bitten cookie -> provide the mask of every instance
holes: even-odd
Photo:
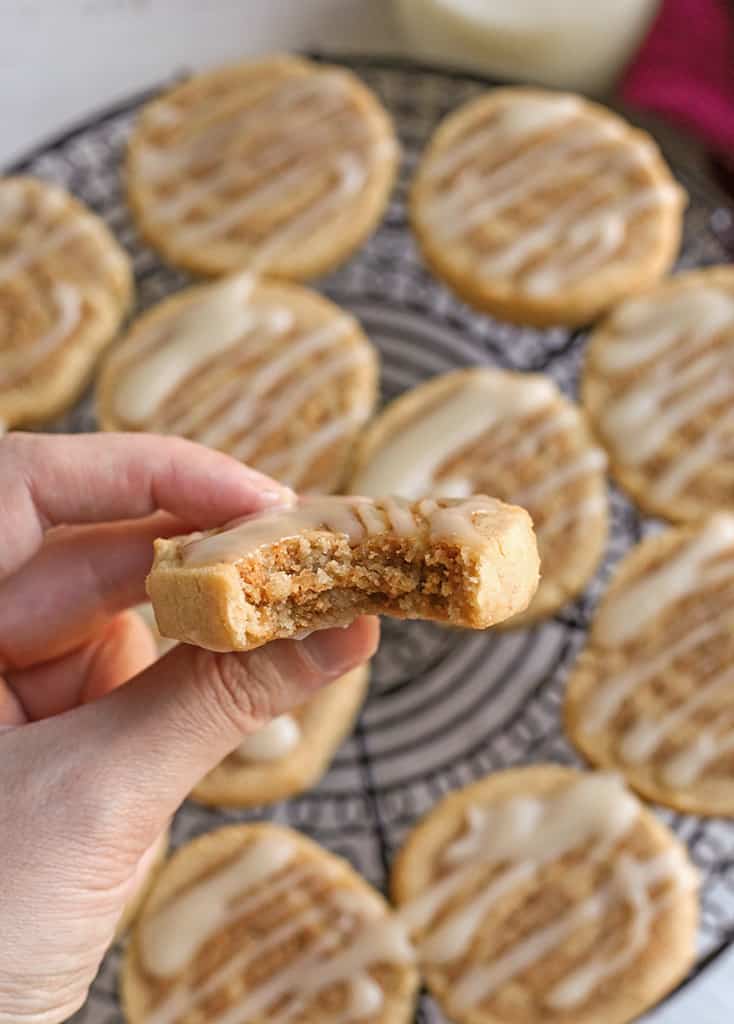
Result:
[[[603,107],[573,95],[510,87],[486,92],[453,112],[439,125],[418,168],[411,195],[411,221],[426,260],[434,271],[472,305],[513,322],[540,325],[586,323],[619,300],[655,283],[670,268],[679,248],[684,197],[652,139]]]
[[[734,268],[721,266],[678,275],[641,297],[624,302],[593,332],[587,352],[581,392],[595,431],[609,452],[614,475],[646,512],[680,522],[700,520],[718,509],[734,510]]]
[[[700,525],[656,535],[642,542],[622,561],[593,621],[588,643],[567,683],[564,722],[570,739],[592,763],[624,773],[629,783],[646,797],[689,813],[734,816],[734,517],[721,514]]]
[[[370,1024],[407,1024],[412,1021],[418,982],[413,953],[404,929],[381,896],[356,874],[346,862],[296,832],[270,824],[229,826],[202,836],[180,849],[167,864],[150,895],[126,952],[121,981],[123,1009],[129,1024],[175,1024],[184,1019],[212,1024],[301,1021],[310,1024],[337,1024],[369,1018]]]
[[[28,177],[0,178],[0,428],[33,425],[57,415],[73,403],[83,389],[100,352],[114,336],[132,299],[132,281],[129,259],[100,219],[60,187]]]
[[[542,580],[528,610],[508,620],[508,626],[521,626],[552,614],[583,589],[600,561],[607,534],[607,502],[604,454],[594,447],[578,407],[562,396],[549,377],[483,368],[457,371],[431,379],[392,402],[364,433],[355,455],[355,470],[348,488],[356,494],[376,495],[392,493],[413,499],[429,494],[458,497],[474,493],[489,493],[527,508],[533,520],[541,558]]]
[[[303,631],[348,624],[361,614],[386,614],[400,618],[426,618],[472,628],[485,628],[525,608],[537,587],[539,570],[537,548],[530,518],[524,510],[481,495],[461,501],[427,499],[413,504],[398,498],[337,498],[303,499],[294,506],[252,515],[219,530],[155,541],[155,559],[146,584],[161,635],[215,650],[247,650],[280,637],[292,637]]]
[[[393,868],[392,889],[401,916],[415,944],[424,979],[446,1015],[458,1024],[626,1024],[653,1005],[683,978],[694,961],[697,918],[697,877],[679,840],[611,776],[583,773],[549,764],[500,772],[448,796],[412,831]]]
[[[306,791],[316,785],[327,770],[339,746],[350,731],[365,697],[369,676],[368,666],[362,666],[321,690],[317,695],[291,713],[282,715],[243,740],[239,747],[197,785],[190,796],[202,804],[234,807],[254,807],[284,799]]]
[[[296,285],[256,281],[244,273],[213,284],[186,289],[141,316],[107,360],[97,386],[98,417],[105,430],[140,430],[180,435],[226,452],[306,493],[336,490],[343,480],[356,436],[370,416],[377,395],[378,357],[354,318],[316,293]]]
[[[325,273],[346,259],[378,224],[392,185],[400,153],[389,117],[373,93],[349,71],[291,56],[273,56],[199,74],[143,108],[130,139],[127,164],[128,197],[142,234],[170,262],[200,274],[221,274],[245,267],[279,277],[301,281]]]

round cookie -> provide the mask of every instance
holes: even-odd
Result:
[[[671,832],[626,791],[617,778],[548,764],[499,772],[446,797],[410,834],[393,867],[392,890],[402,918],[414,941],[425,982],[449,1019],[461,1024],[625,1024],[659,1001],[686,973],[694,960],[697,919],[697,879],[684,848]]]
[[[541,560],[541,582],[528,610],[507,620],[510,627],[524,625],[551,615],[582,590],[597,567],[607,536],[607,503],[604,454],[594,448],[577,405],[565,398],[548,377],[486,368],[455,371],[434,378],[394,400],[365,432],[355,454],[355,469],[349,484],[352,493],[370,496],[395,494],[414,499],[422,496],[463,497],[476,493],[490,494],[527,508],[533,518]]]
[[[130,262],[101,219],[58,186],[28,177],[0,178],[0,428],[33,425],[56,415],[72,404],[85,386],[98,355],[116,333],[133,295]]]
[[[162,866],[165,861],[169,840],[168,830],[166,830],[155,843],[155,848],[149,865],[132,896],[128,901],[118,922],[115,934],[115,940],[120,939],[133,923],[145,901]]]
[[[290,56],[273,56],[201,73],[145,106],[130,138],[127,165],[128,196],[139,227],[146,239],[170,262],[197,273],[217,275],[245,268],[292,280],[304,280],[324,273],[344,261],[375,227],[388,200],[400,155],[389,116],[370,90],[347,70]]]
[[[419,165],[411,193],[411,222],[428,265],[469,303],[509,321],[539,325],[586,323],[620,299],[655,283],[670,268],[679,248],[684,197],[652,139],[603,107],[574,95],[510,87],[488,91],[454,111],[439,125]]]
[[[565,727],[570,740],[594,764],[623,773],[630,785],[648,798],[689,813],[734,817],[734,516],[719,514],[705,523],[652,536],[633,549],[621,563],[593,621],[588,642],[568,680],[565,703]]]
[[[219,1021],[326,1024],[369,1018],[370,1024],[407,1024],[412,1020],[418,980],[405,930],[382,898],[344,861],[298,833],[269,823],[231,826],[205,834],[177,851],[159,876],[128,946],[121,979],[123,1009],[129,1024],[173,1024],[185,1018],[215,1024]]]
[[[734,510],[734,266],[720,266],[678,275],[640,297],[623,303],[594,330],[587,350],[582,386],[583,401],[599,439],[608,450],[614,476],[647,513],[683,523],[702,519],[719,509]]]
[[[257,732],[245,738],[240,746],[196,786],[191,795],[194,800],[209,805],[240,807],[260,806],[296,795],[315,786],[327,770],[338,748],[351,729],[366,694],[369,676],[368,666],[361,666],[325,688],[293,712],[278,717]]]
[[[183,436],[229,453],[305,493],[337,490],[349,463],[354,440],[372,412],[376,396],[378,369],[377,355],[354,318],[317,293],[297,285],[257,280],[242,272],[212,284],[188,288],[155,306],[137,319],[105,363],[97,384],[98,419],[105,430],[142,430]]]

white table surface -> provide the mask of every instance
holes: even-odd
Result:
[[[308,48],[348,52],[411,53],[392,17],[390,0],[0,0],[0,167],[68,125],[130,93],[163,81],[180,69],[203,67],[249,54],[275,49]],[[734,1020],[734,953],[718,959],[696,982],[645,1019],[650,1024],[732,1024]]]

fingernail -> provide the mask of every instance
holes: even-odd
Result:
[[[345,672],[357,663],[355,656],[355,645],[351,635],[339,627],[330,629],[318,630],[301,641],[302,648],[307,657],[317,671],[329,674]]]
[[[269,481],[267,486],[258,486],[258,493],[264,504],[271,506],[289,507],[297,501],[297,495],[288,486],[275,486]]]

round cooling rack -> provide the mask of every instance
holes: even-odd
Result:
[[[613,491],[611,537],[602,568],[582,598],[549,621],[533,629],[482,634],[453,631],[423,623],[384,622],[383,642],[374,662],[370,695],[354,734],[342,748],[325,780],[310,793],[259,812],[218,811],[187,803],[173,820],[173,845],[226,822],[265,818],[294,826],[349,859],[371,881],[384,889],[389,865],[411,825],[445,793],[491,771],[534,761],[578,762],[562,734],[559,711],[565,674],[582,644],[592,610],[614,563],[653,524],[643,521],[625,498]],[[523,329],[499,323],[466,307],[428,273],[417,254],[406,220],[406,190],[421,150],[435,124],[446,113],[492,83],[473,75],[443,71],[388,59],[333,59],[352,68],[374,89],[392,113],[404,150],[399,181],[380,229],[345,266],[316,285],[359,318],[382,356],[382,398],[386,400],[434,375],[460,366],[497,365],[515,370],[547,372],[567,394],[574,395],[585,331]],[[140,310],[185,284],[185,276],[162,265],[136,235],[120,185],[124,146],[138,108],[151,94],[141,95],[82,124],[15,164],[11,171],[29,173],[63,184],[102,215],[133,258]],[[703,879],[699,961],[692,978],[734,942],[734,823],[660,812],[688,845]],[[729,246],[734,213],[706,168],[677,137],[657,134],[675,173],[690,195],[680,267],[700,266],[734,259]],[[121,1024],[116,985],[120,948],[109,952],[84,1008],[72,1019],[79,1024]],[[95,429],[91,398],[88,394],[73,411],[49,426],[54,431]],[[440,1024],[444,1019],[429,998],[421,998],[417,1022]]]

